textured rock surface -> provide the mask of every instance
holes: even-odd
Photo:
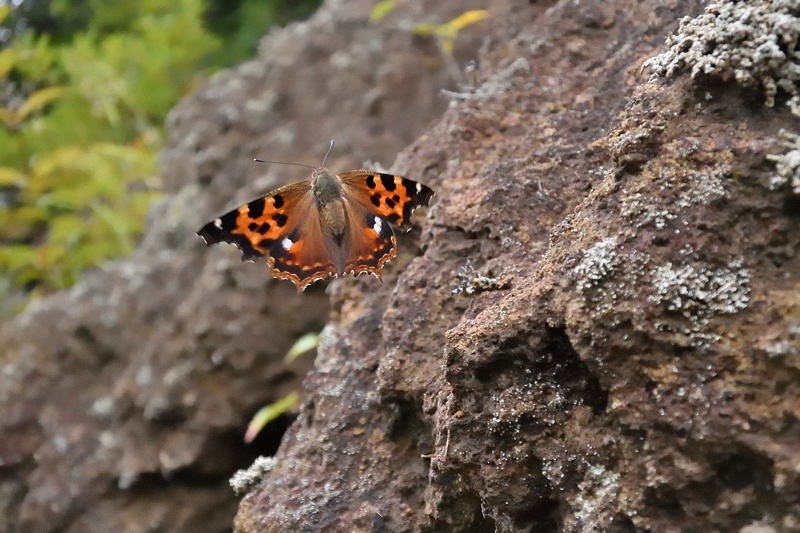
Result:
[[[667,84],[648,84],[639,69],[686,12],[676,3],[623,2],[509,4],[497,8],[479,59],[477,87],[460,93],[437,126],[403,152],[394,167],[431,184],[439,193],[420,234],[418,255],[401,273],[397,283],[366,291],[348,282],[334,286],[334,318],[305,387],[307,399],[264,481],[243,499],[236,522],[241,531],[408,531],[660,531],[681,529],[735,531],[748,526],[787,531],[800,527],[798,424],[800,405],[797,375],[800,351],[798,202],[787,190],[770,191],[773,167],[764,155],[776,146],[777,131],[794,123],[789,111],[766,108],[732,83],[713,79],[698,87],[686,76]]]
[[[446,72],[419,67],[441,60],[436,43],[395,26],[370,26],[368,19],[372,1],[330,2],[311,20],[275,32],[262,41],[259,59],[217,75],[201,90],[181,103],[170,116],[171,147],[165,152],[162,177],[169,195],[151,214],[149,230],[135,256],[92,274],[70,291],[41,300],[1,328],[2,366],[0,389],[0,531],[223,531],[231,528],[238,501],[227,482],[236,470],[250,465],[259,453],[273,453],[288,420],[277,421],[253,447],[241,444],[245,425],[258,408],[297,389],[310,364],[309,358],[286,367],[282,357],[300,334],[320,330],[329,318],[329,298],[319,286],[298,297],[290,284],[269,281],[266,264],[241,263],[235,247],[206,248],[194,231],[224,209],[283,182],[305,178],[308,172],[292,167],[253,164],[254,156],[318,164],[332,137],[338,142],[327,164],[333,169],[357,168],[367,157],[386,165],[447,107],[438,90],[454,86]],[[461,1],[439,2],[430,15],[447,21],[463,9]],[[459,51],[468,55],[478,42],[466,36]],[[400,8],[396,17],[419,16]]]
[[[786,106],[764,107],[764,97],[715,78],[649,83],[640,65],[657,53],[686,12],[688,3],[619,0],[604,2],[493,2],[491,20],[471,28],[456,50],[468,56],[470,43],[480,43],[479,59],[447,109],[435,93],[450,82],[450,68],[425,69],[441,59],[433,43],[412,38],[403,27],[438,15],[409,4],[374,28],[365,22],[372,2],[331,2],[311,21],[265,38],[261,59],[219,76],[174,111],[171,122],[173,147],[164,155],[170,198],[153,213],[153,227],[136,256],[29,310],[0,332],[4,374],[0,387],[3,530],[219,530],[228,526],[235,503],[221,479],[249,459],[238,444],[242,425],[254,409],[297,386],[298,369],[286,369],[279,360],[292,339],[327,322],[314,368],[303,383],[304,402],[274,460],[260,461],[254,474],[264,476],[241,501],[235,523],[240,531],[662,531],[693,527],[701,531],[776,531],[800,529],[800,380],[800,203],[788,187],[770,189],[776,166],[766,155],[781,152],[777,131],[797,127]],[[285,167],[254,168],[252,156],[316,162],[333,136],[338,144],[328,166],[336,170],[381,157],[385,165],[443,110],[445,115],[400,154],[391,169],[435,187],[434,203],[415,231],[400,238],[401,254],[379,283],[372,278],[343,279],[295,298],[290,284],[268,283],[265,265],[241,264],[233,247],[206,250],[190,235],[205,219],[289,177]],[[471,6],[437,1],[441,21]]]

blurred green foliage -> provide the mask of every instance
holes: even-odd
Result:
[[[28,0],[13,10],[0,3],[0,255],[0,298],[27,289],[49,290],[74,284],[84,269],[131,252],[142,229],[145,213],[160,190],[155,157],[163,145],[164,117],[180,97],[192,91],[208,73],[253,56],[258,39],[271,24],[309,15],[322,0],[143,0],[128,3],[99,0]]]

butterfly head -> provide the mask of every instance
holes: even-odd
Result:
[[[337,199],[342,198],[342,187],[340,179],[333,173],[324,167],[316,167],[312,173],[312,188],[318,205],[323,206],[328,204]]]

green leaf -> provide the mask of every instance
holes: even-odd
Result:
[[[414,34],[423,35],[433,34],[437,33],[438,29],[440,26],[427,23],[419,23],[414,26],[412,31]]]
[[[17,51],[11,48],[7,48],[0,50],[0,78],[6,78],[11,70],[14,66],[18,60],[18,56]]]
[[[395,9],[396,5],[396,0],[381,0],[374,6],[370,14],[370,20],[375,23],[391,13]]]
[[[24,245],[4,245],[0,247],[0,266],[13,270],[20,269],[33,264],[35,256],[35,249],[30,246]]]
[[[125,218],[120,216],[116,211],[104,205],[97,201],[93,201],[90,206],[94,212],[101,220],[107,224],[124,254],[129,254],[133,249],[133,241],[131,233],[127,226]]]
[[[267,424],[293,408],[299,401],[299,393],[295,391],[277,401],[259,410],[249,424],[244,437],[244,442],[251,443],[260,432]]]
[[[66,87],[48,87],[32,92],[17,111],[18,119],[20,121],[24,120],[30,114],[43,108],[47,105],[62,97],[66,91]]]
[[[287,353],[284,360],[286,364],[290,363],[298,357],[309,351],[318,348],[320,341],[320,337],[319,333],[310,332],[302,336],[295,342]]]
[[[77,245],[82,235],[86,234],[86,225],[84,221],[74,214],[67,214],[52,218],[50,222],[50,229],[49,240],[63,243],[68,246],[72,246]]]

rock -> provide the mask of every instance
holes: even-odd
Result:
[[[689,76],[652,84],[638,72],[687,7],[608,1],[602,4],[508,5],[493,10],[493,23],[479,57],[479,82],[457,91],[443,119],[399,156],[396,166],[432,185],[438,194],[419,235],[420,252],[392,283],[365,292],[349,283],[335,285],[333,322],[305,387],[306,401],[263,481],[244,498],[235,522],[238,531],[661,531],[686,527],[733,532],[756,522],[779,530],[798,523],[796,419],[800,408],[795,368],[799,350],[797,205],[787,190],[770,191],[772,169],[765,155],[779,131],[793,123],[789,112],[745,104],[749,96],[732,83],[710,82],[696,86]]]
[[[240,447],[242,426],[257,408],[297,388],[303,368],[285,369],[281,358],[294,339],[325,324],[315,365],[302,383],[303,402],[273,459],[263,459],[233,479],[237,491],[246,491],[234,520],[237,531],[541,531],[790,530],[798,528],[800,299],[799,204],[790,187],[773,187],[779,130],[796,131],[796,123],[778,90],[774,108],[731,79],[691,77],[691,66],[671,79],[649,81],[641,65],[659,52],[682,16],[702,17],[702,7],[678,2],[493,2],[491,19],[466,30],[455,49],[468,58],[471,44],[480,44],[477,60],[458,86],[448,82],[449,67],[433,73],[424,68],[440,55],[434,43],[409,36],[408,21],[448,20],[476,4],[441,2],[423,13],[406,4],[378,25],[366,24],[371,2],[329,2],[311,21],[274,32],[262,42],[260,59],[218,76],[173,111],[164,177],[171,194],[153,213],[150,230],[136,255],[89,277],[71,291],[42,300],[0,331],[5,361],[0,400],[4,439],[0,456],[12,481],[0,486],[8,529],[81,531],[133,529],[215,531],[229,527],[235,503],[226,478],[272,450]],[[327,167],[343,169],[402,151],[391,169],[432,186],[437,194],[417,229],[400,237],[400,255],[384,273],[383,285],[373,278],[345,278],[295,297],[292,285],[267,282],[265,265],[239,264],[235,248],[206,249],[190,235],[208,218],[275,185],[301,177],[284,167],[251,165],[254,156],[316,164],[333,136],[338,141]],[[448,89],[449,107],[436,96],[439,87]]]
[[[239,502],[227,482],[236,470],[250,465],[259,454],[272,455],[290,419],[285,417],[267,427],[252,447],[241,442],[248,420],[262,407],[297,389],[313,361],[307,356],[288,366],[282,360],[294,341],[305,333],[322,329],[329,316],[329,298],[320,285],[298,297],[290,284],[270,281],[266,264],[241,263],[234,247],[206,248],[195,233],[203,223],[240,201],[280,184],[308,177],[295,167],[255,164],[254,156],[318,165],[330,139],[338,141],[327,166],[340,170],[360,167],[367,158],[387,164],[447,107],[437,91],[454,86],[446,74],[425,69],[426,60],[439,54],[435,42],[390,24],[369,25],[370,2],[330,2],[310,20],[273,31],[261,44],[259,57],[235,69],[217,74],[200,91],[181,102],[169,116],[170,146],[163,155],[162,179],[168,195],[150,214],[148,230],[135,254],[91,274],[70,290],[39,300],[0,329],[3,363],[0,384],[0,460],[4,473],[0,487],[0,531],[222,531],[230,528]],[[459,1],[438,4],[429,14],[448,20],[464,8]],[[380,105],[364,108],[362,97],[371,91]],[[473,54],[478,42],[467,41],[461,51]],[[412,15],[399,7],[394,24]]]

